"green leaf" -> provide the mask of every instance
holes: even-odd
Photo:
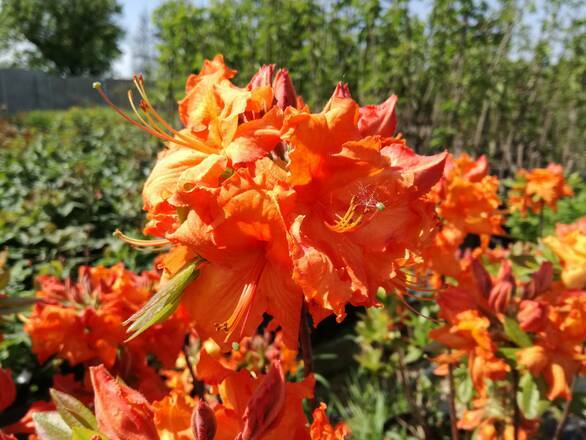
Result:
[[[525,373],[521,378],[519,382],[519,390],[517,393],[517,403],[525,418],[530,419],[536,419],[542,415],[545,410],[549,407],[549,402],[546,400],[541,400],[539,388],[533,377],[530,373]]]
[[[506,359],[511,361],[516,362],[516,354],[519,350],[519,348],[507,347],[503,347],[498,350]]]
[[[58,411],[62,418],[69,427],[73,428],[78,427],[92,429],[98,429],[96,418],[92,412],[81,402],[75,398],[65,393],[52,389],[51,388],[50,393]]]
[[[198,266],[201,262],[197,261],[186,266],[173,277],[160,287],[157,293],[147,302],[143,308],[129,318],[123,325],[131,324],[127,331],[132,334],[126,341],[132,340],[152,326],[161,322],[168,318],[176,309],[180,302],[181,297],[186,286],[197,277],[199,273]]]
[[[51,411],[47,412],[35,412],[32,417],[35,427],[36,433],[40,440],[70,440],[72,436],[72,432],[68,425],[66,424],[57,411]]]
[[[72,435],[71,440],[97,440],[95,439],[108,440],[105,436],[96,431],[89,429],[81,427],[75,427],[72,431]]]
[[[506,316],[504,322],[504,327],[505,333],[509,338],[513,342],[522,348],[531,347],[533,343],[529,335],[521,329],[517,321],[512,318]]]

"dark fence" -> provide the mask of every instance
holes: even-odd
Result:
[[[104,104],[98,93],[91,87],[94,81],[101,81],[105,89],[113,102],[119,105],[126,102],[127,91],[131,85],[131,80],[118,80],[81,77],[63,78],[36,71],[8,68],[10,69],[0,69],[0,113],[6,113],[11,114],[23,111],[42,109],[62,109],[74,106],[88,106]]]

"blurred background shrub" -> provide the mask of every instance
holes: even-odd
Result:
[[[38,111],[21,115],[3,129],[5,134],[0,137],[3,166],[0,171],[0,243],[9,250],[8,265],[12,269],[9,290],[31,289],[33,277],[42,273],[68,274],[73,267],[102,259],[111,263],[121,259],[134,267],[146,258],[135,253],[111,235],[117,227],[136,235],[144,221],[142,210],[141,190],[159,146],[155,140],[137,130],[131,128],[108,108],[80,109],[75,108],[67,111]]]

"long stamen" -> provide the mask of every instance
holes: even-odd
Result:
[[[184,136],[180,136],[182,139],[178,139],[167,133],[159,127],[148,123],[142,118],[131,99],[133,94],[129,93],[129,100],[134,112],[138,116],[140,123],[129,116],[112,102],[103,90],[100,82],[94,82],[93,88],[96,89],[104,101],[126,121],[148,133],[151,135],[163,140],[198,150],[203,152],[210,153],[216,151],[211,148],[206,146],[201,141],[194,139],[190,139],[189,141],[183,140]],[[157,113],[156,115],[157,119],[163,121],[161,117]],[[177,134],[179,133],[171,128],[172,134]],[[149,104],[148,108],[151,109],[153,113],[156,113]],[[170,127],[167,123],[163,123],[168,127]],[[145,115],[147,114],[145,110]]]
[[[225,342],[231,339],[237,329],[238,329],[237,341],[243,338],[245,329],[252,309],[260,277],[264,268],[264,262],[261,258],[255,265],[250,274],[249,282],[246,283],[235,308],[230,317],[223,323],[214,325],[217,330],[227,332]]]
[[[160,124],[174,135],[190,143],[197,143],[199,149],[207,150],[207,152],[213,152],[214,150],[206,146],[198,138],[181,132],[176,130],[167,123],[154,108],[149,99],[144,85],[144,81],[142,75],[136,76],[135,74],[133,81],[144,103],[143,111],[151,113]]]
[[[159,247],[166,246],[170,244],[169,240],[165,239],[161,239],[147,240],[133,238],[128,236],[123,233],[117,228],[113,235],[118,238],[127,243],[135,247]]]
[[[405,305],[410,311],[418,316],[431,321],[438,324],[442,322],[441,321],[426,315],[420,312],[413,307],[403,298],[402,299],[402,295],[398,295],[399,299],[403,305]]]

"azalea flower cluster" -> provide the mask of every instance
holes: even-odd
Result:
[[[234,373],[234,377],[221,388],[222,403],[215,403],[213,408],[202,398],[193,398],[179,391],[174,391],[163,399],[152,404],[140,393],[113,377],[103,365],[90,367],[90,379],[94,391],[93,412],[76,398],[56,390],[50,390],[56,410],[35,413],[34,419],[37,433],[41,438],[55,438],[56,432],[63,438],[88,438],[106,440],[125,440],[130,439],[153,440],[177,439],[181,440],[283,438],[317,440],[343,440],[349,434],[345,424],[332,425],[325,413],[326,407],[323,403],[313,411],[311,427],[307,427],[300,401],[311,394],[310,383],[286,383],[279,362],[274,362],[266,375],[253,378],[244,372]],[[0,438],[15,439],[0,431]]]
[[[282,328],[284,345],[296,350],[303,303],[307,305],[315,323],[334,313],[339,321],[344,318],[346,305],[372,306],[377,304],[375,293],[380,286],[390,291],[405,283],[402,269],[415,263],[422,244],[431,236],[437,223],[433,203],[426,194],[442,175],[446,155],[417,156],[400,137],[392,137],[395,127],[395,96],[378,106],[361,107],[351,98],[347,85],[339,84],[323,111],[312,114],[296,95],[286,69],[273,74],[274,66],[263,66],[244,89],[230,83],[235,72],[227,67],[219,55],[187,80],[186,96],[179,104],[179,112],[185,128],[179,131],[156,131],[166,124],[148,124],[158,116],[150,104],[139,77],[136,82],[142,97],[142,128],[169,141],[143,188],[144,204],[149,220],[145,233],[160,237],[147,244],[127,238],[136,245],[173,246],[165,261],[166,278],[186,280],[176,289],[183,291],[183,303],[200,338],[212,338],[222,349],[255,332],[265,313],[273,318],[272,326]],[[181,275],[198,271],[195,279]]]
[[[546,168],[537,168],[530,170],[521,169],[517,172],[515,180],[511,186],[507,203],[511,212],[519,211],[522,215],[526,215],[527,212],[540,213],[546,205],[555,211],[559,199],[573,195],[572,189],[565,181],[562,165],[552,163]]]
[[[468,256],[465,268],[451,284],[437,293],[437,302],[440,307],[440,316],[447,322],[430,333],[431,337],[451,350],[434,359],[441,366],[435,371],[443,376],[463,359],[467,360],[469,373],[476,393],[471,409],[465,410],[458,424],[460,429],[475,430],[480,439],[513,438],[515,426],[518,438],[530,438],[539,425],[539,418],[548,406],[548,401],[572,398],[571,385],[586,365],[582,347],[586,339],[586,291],[554,281],[554,267],[551,262],[544,261],[538,270],[521,280],[514,275],[512,262],[505,254],[501,254],[497,276],[491,276],[479,259]],[[518,402],[515,387],[520,374],[526,387],[533,387],[536,393],[540,382],[544,383],[540,409],[521,407],[521,415],[514,421],[514,409]]]
[[[453,436],[460,429],[472,431],[478,440],[529,439],[539,428],[539,418],[553,402],[572,400],[572,384],[586,368],[586,219],[560,226],[539,245],[526,246],[522,253],[495,245],[495,238],[506,236],[498,179],[490,175],[486,156],[417,155],[396,131],[395,96],[378,105],[361,106],[352,99],[348,85],[339,83],[323,109],[314,114],[296,93],[287,70],[265,64],[243,88],[232,83],[236,74],[218,55],[187,79],[185,96],[179,103],[180,130],[176,130],[157,113],[147,95],[142,77],[134,77],[140,100],[128,93],[134,118],[112,104],[99,83],[98,92],[126,121],[167,142],[143,188],[147,241],[115,233],[130,245],[160,250],[154,270],[137,274],[119,264],[112,267],[81,267],[76,281],[41,275],[32,313],[20,316],[39,362],[56,367],[50,402],[35,402],[21,421],[0,431],[0,440],[18,432],[44,440],[57,430],[63,438],[183,440],[343,440],[351,434],[345,423],[332,424],[314,393],[316,378],[312,371],[310,327],[331,316],[341,323],[349,306],[380,307],[375,314],[385,314],[383,296],[396,293],[400,322],[384,318],[381,333],[388,337],[392,325],[399,340],[406,334],[419,300],[428,299],[425,317],[435,351],[436,374],[448,377],[452,388],[455,368],[466,370],[475,394],[472,400],[451,410]],[[544,205],[554,209],[559,198],[572,194],[559,165],[519,173],[509,195],[511,211],[542,214]],[[18,391],[9,369],[0,369],[0,412],[13,404]],[[420,343],[421,360],[429,340]]]
[[[559,224],[556,227],[555,235],[544,238],[543,242],[551,248],[561,261],[563,267],[561,276],[563,281],[569,288],[586,289],[586,216],[569,225]]]
[[[309,427],[302,405],[303,399],[312,399],[315,380],[312,374],[298,383],[286,383],[286,375],[295,375],[300,367],[296,351],[284,346],[282,332],[269,331],[244,338],[225,353],[211,338],[202,343],[190,330],[181,309],[163,323],[155,325],[128,342],[122,323],[151,297],[159,281],[157,271],[136,274],[119,265],[111,267],[80,267],[77,283],[48,276],[39,277],[38,302],[25,322],[25,329],[30,336],[34,352],[42,363],[51,359],[82,367],[85,373],[78,381],[73,374],[54,374],[53,379],[52,402],[36,401],[19,422],[2,429],[0,435],[29,433],[31,439],[53,438],[44,433],[60,425],[69,437],[82,428],[103,439],[233,439],[242,432],[242,438],[273,438],[279,436],[296,439],[329,440],[344,439],[349,432],[344,424],[330,425],[323,402],[314,412],[315,421]],[[0,369],[1,409],[9,408],[16,396],[16,388],[10,370]],[[91,405],[98,421],[70,425],[71,419],[64,407],[76,412],[76,418],[92,413],[85,405]],[[202,436],[198,429],[209,430],[212,425],[215,433]],[[195,352],[195,366],[190,365],[190,352]],[[200,416],[207,418],[202,423],[195,420]],[[118,376],[123,382],[115,380],[111,374]],[[180,350],[186,342],[187,352]]]
[[[472,253],[479,255],[488,249],[490,236],[504,234],[502,227],[503,215],[499,208],[501,201],[498,195],[499,182],[495,176],[489,175],[488,161],[484,155],[476,160],[466,154],[456,157],[449,154],[442,179],[432,188],[431,194],[441,220],[441,228],[434,238],[433,242],[424,249],[423,254],[426,268],[431,269],[436,279],[432,284],[438,286],[442,284],[441,280],[447,276],[456,276],[463,270],[462,245],[467,236],[474,234],[480,238],[480,246]]]
[[[153,294],[159,281],[159,274],[155,271],[137,274],[125,269],[121,263],[109,268],[101,266],[92,267],[82,266],[79,270],[77,283],[68,279],[64,281],[52,276],[40,276],[37,281],[40,287],[36,295],[39,300],[25,323],[24,329],[30,336],[33,352],[42,364],[52,357],[65,361],[71,366],[82,365],[86,367],[98,363],[103,364],[151,398],[159,398],[166,394],[167,388],[149,361],[152,356],[165,368],[172,368],[178,355],[181,351],[188,328],[187,321],[180,311],[162,324],[158,324],[129,342],[123,322],[144,305]],[[56,387],[65,391],[74,392],[84,390],[84,384],[75,382],[72,375],[56,377]]]

